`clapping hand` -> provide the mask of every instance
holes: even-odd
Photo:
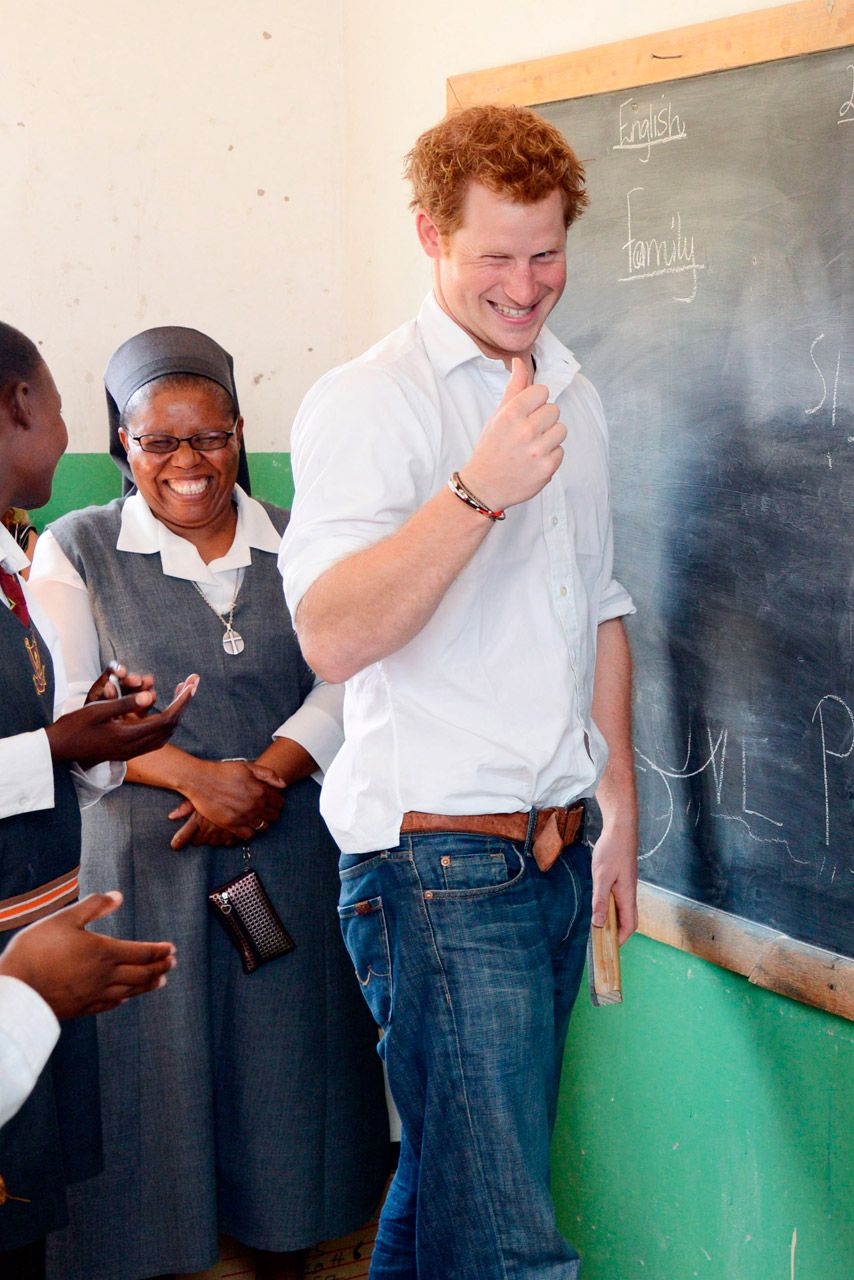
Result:
[[[53,760],[80,764],[84,769],[107,760],[123,761],[157,749],[170,739],[198,683],[198,677],[189,677],[178,686],[175,697],[165,711],[149,714],[156,697],[151,676],[129,676],[121,666],[116,673],[108,669],[90,689],[86,705],[74,712],[62,716],[45,729]],[[109,677],[124,671],[121,681],[140,681],[140,686],[136,692],[118,694]],[[98,690],[104,695],[91,701],[93,692]]]
[[[86,926],[118,909],[123,900],[120,892],[89,895],[81,901],[27,927],[14,936],[0,958],[0,974],[18,978],[38,992],[60,1020],[109,1010],[131,997],[164,986],[168,972],[175,966],[175,948],[170,942],[146,942],[125,940],[88,932]]]

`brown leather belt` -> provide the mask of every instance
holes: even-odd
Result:
[[[499,813],[476,815],[446,815],[414,811],[404,813],[400,828],[401,834],[432,832],[460,832],[495,836],[523,843],[527,838],[530,819],[530,812]],[[540,871],[547,871],[554,863],[564,847],[575,841],[582,827],[585,810],[584,800],[570,806],[546,808],[537,811],[533,835],[533,854]]]

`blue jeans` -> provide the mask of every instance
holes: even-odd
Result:
[[[577,1280],[579,1257],[557,1230],[549,1187],[549,1148],[566,1033],[583,970],[590,920],[591,878],[589,849],[580,842],[566,848],[547,874],[538,870],[529,845],[490,836],[432,833],[405,836],[398,847],[373,854],[342,855],[340,914],[344,937],[370,1010],[384,1034],[379,1044],[404,1129],[400,1164],[382,1213],[370,1274],[376,1280]]]

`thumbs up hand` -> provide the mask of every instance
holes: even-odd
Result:
[[[561,445],[566,436],[566,429],[560,421],[558,408],[549,401],[546,386],[532,383],[526,362],[514,357],[509,380],[497,410],[487,422],[469,461],[460,472],[465,484],[491,509],[500,510],[526,501],[543,489],[560,465],[564,455]]]
[[[531,375],[524,360],[515,356],[512,360],[510,376],[500,403],[500,408],[510,403],[521,391],[532,385]]]

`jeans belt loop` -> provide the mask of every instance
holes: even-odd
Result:
[[[531,808],[527,832],[526,835],[524,849],[525,856],[529,858],[533,856],[533,843],[538,811],[535,807]]]

